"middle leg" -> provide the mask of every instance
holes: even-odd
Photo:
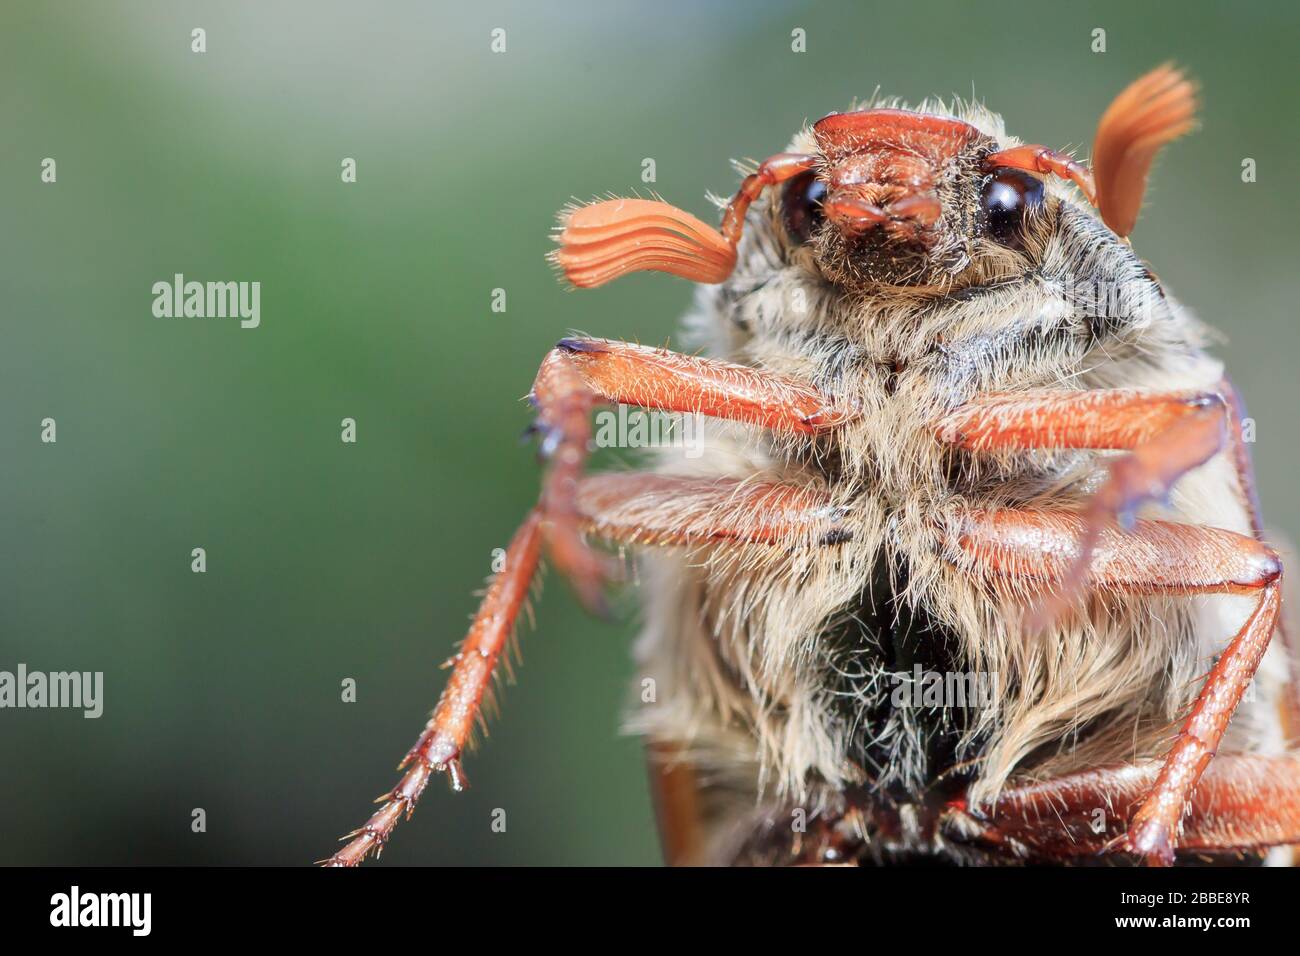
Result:
[[[1084,391],[1047,390],[985,395],[954,411],[935,425],[935,433],[941,441],[976,452],[1058,449],[1124,450],[1131,453],[1110,462],[1107,479],[1084,506],[1084,528],[1074,564],[1062,578],[1054,596],[1033,610],[1032,619],[1039,628],[1048,623],[1086,584],[1093,553],[1103,529],[1117,522],[1124,527],[1131,526],[1142,503],[1164,500],[1180,477],[1216,456],[1231,440],[1232,409],[1221,391],[1152,392],[1133,388]],[[1253,527],[1256,523],[1249,473],[1238,475]],[[1236,456],[1239,468],[1244,458]]]
[[[767,546],[811,540],[830,546],[849,539],[850,531],[842,525],[843,516],[819,490],[758,481],[682,479],[650,474],[594,475],[581,480],[574,499],[579,528],[614,542],[683,545],[713,541]],[[404,772],[397,785],[379,798],[380,806],[363,825],[348,835],[348,842],[326,861],[330,866],[355,866],[372,853],[380,853],[400,819],[409,818],[433,773],[447,772],[456,790],[466,782],[460,761],[482,712],[482,706],[541,560],[543,516],[536,507],[529,513],[507,550],[504,569],[496,576],[483,599],[466,639],[449,663],[453,671],[425,728],[398,768]]]

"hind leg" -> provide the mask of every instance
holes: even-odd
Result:
[[[1125,829],[1160,776],[1162,765],[1158,760],[1139,764],[1088,771],[1007,789],[991,807],[975,812],[960,799],[947,805],[945,824],[959,834],[1039,860],[1063,861],[1107,852],[1125,838]],[[1256,851],[1300,842],[1300,756],[1222,755],[1209,766],[1189,802],[1178,843],[1181,850],[1213,852]]]

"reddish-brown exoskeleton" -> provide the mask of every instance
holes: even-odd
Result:
[[[1129,247],[1154,153],[1193,125],[1194,90],[1178,71],[1164,66],[1131,84],[1101,118],[1089,167],[1049,148],[1018,144],[981,108],[879,106],[825,117],[745,178],[717,229],[660,200],[611,200],[566,211],[553,260],[573,286],[592,287],[637,270],[665,271],[706,285],[691,320],[720,358],[695,357],[603,339],[565,339],[544,359],[531,393],[547,469],[540,499],[519,529],[471,627],[437,707],[381,807],[328,862],[352,866],[381,847],[439,770],[461,788],[461,759],[485,694],[544,552],[589,606],[600,606],[608,567],[585,536],[639,545],[651,566],[642,665],[661,689],[654,708],[633,718],[657,757],[658,803],[670,862],[886,862],[924,857],[983,863],[1134,857],[1169,865],[1177,852],[1246,853],[1300,842],[1300,759],[1286,749],[1295,692],[1281,645],[1266,654],[1281,617],[1281,562],[1262,539],[1239,403],[1217,364],[1201,350],[1198,328]],[[584,476],[593,408],[610,402],[708,416],[720,423],[704,466],[687,473],[666,460],[653,472]],[[911,669],[1000,675],[995,699],[913,707],[886,686]],[[795,835],[778,825],[792,807],[807,808],[815,824]],[[1101,306],[1080,291],[1106,287]]]

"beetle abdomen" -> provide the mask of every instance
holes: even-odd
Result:
[[[832,712],[845,722],[849,758],[860,765],[869,783],[867,789],[887,800],[917,800],[936,787],[944,791],[960,789],[965,777],[955,769],[978,748],[980,715],[997,707],[997,677],[968,670],[958,657],[959,640],[928,613],[900,596],[907,587],[908,568],[881,555],[857,602],[828,623],[819,642],[825,649],[828,671],[826,681]]]

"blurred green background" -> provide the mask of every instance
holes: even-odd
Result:
[[[682,281],[641,275],[591,293],[564,292],[543,262],[554,212],[570,197],[639,188],[642,158],[656,159],[659,193],[711,219],[704,192],[735,189],[727,159],[779,152],[795,128],[876,89],[909,97],[974,93],[1005,114],[1012,132],[1052,146],[1084,145],[1109,98],[1143,70],[1173,57],[1203,83],[1204,131],[1169,150],[1157,171],[1135,244],[1173,290],[1231,338],[1221,350],[1258,419],[1257,463],[1269,524],[1293,534],[1300,524],[1292,477],[1300,461],[1295,290],[1297,253],[1296,6],[1276,3],[735,3],[5,3],[0,14],[0,280],[0,669],[105,671],[104,717],[85,721],[77,711],[0,710],[0,863],[305,863],[328,854],[336,836],[360,823],[422,725],[491,559],[536,495],[534,456],[516,440],[529,416],[519,403],[545,350],[566,330],[663,342],[691,294]],[[615,624],[589,621],[562,584],[552,579],[488,742],[466,762],[473,788],[453,799],[438,780],[385,854],[387,863],[647,864],[659,861],[638,741],[618,736],[637,615],[629,598]],[[261,328],[243,331],[233,319],[154,319],[150,286],[179,272],[192,279],[261,281]],[[207,548],[208,573],[190,573],[190,550]],[[57,185],[39,182],[42,158],[57,159]],[[507,53],[489,53],[491,28],[506,28]],[[341,418],[358,420],[357,444],[340,442]],[[44,417],[57,419],[58,444],[39,442]],[[358,160],[358,183],[340,182],[342,158]],[[1258,160],[1259,182],[1240,183],[1245,156]],[[192,28],[207,30],[207,53],[190,52]],[[339,701],[344,677],[358,681],[358,702]],[[207,810],[207,833],[190,832],[193,807]],[[1094,27],[1107,30],[1107,53],[1089,51]],[[807,53],[790,52],[793,28],[807,30]],[[507,289],[507,313],[489,309],[495,287]],[[492,809],[507,810],[506,833],[490,829]]]

